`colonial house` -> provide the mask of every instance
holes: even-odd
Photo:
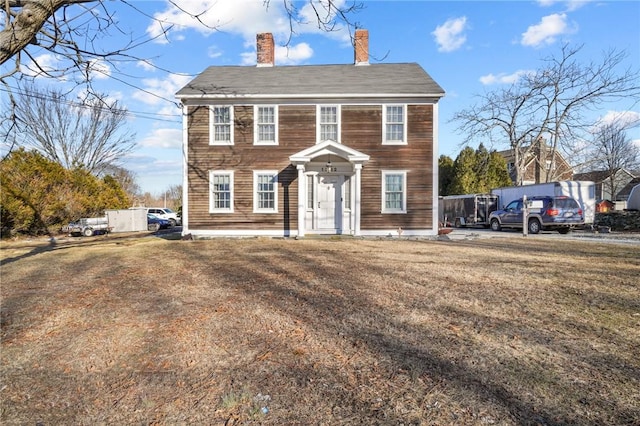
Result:
[[[573,175],[573,169],[560,153],[556,151],[554,156],[551,148],[542,137],[534,146],[527,146],[522,149],[524,157],[521,161],[523,165],[523,174],[518,182],[515,153],[513,149],[497,152],[505,158],[510,176],[514,185],[520,185],[533,184],[565,180],[571,180]]]
[[[445,95],[443,90],[417,63],[369,64],[367,30],[357,30],[354,38],[355,62],[345,65],[276,66],[274,62],[274,39],[270,33],[257,34],[257,66],[211,66],[175,94],[183,106],[183,154],[184,160],[183,233],[198,237],[227,236],[279,236],[302,237],[308,234],[342,234],[358,236],[417,235],[436,235],[438,230],[437,200],[438,100]]]

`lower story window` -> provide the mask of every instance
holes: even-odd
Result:
[[[267,213],[277,213],[277,171],[254,171],[254,212]]]
[[[210,171],[210,183],[210,213],[229,213],[233,212],[233,171]]]
[[[406,171],[382,171],[382,213],[406,213],[406,206],[407,192],[406,183],[407,175]]]

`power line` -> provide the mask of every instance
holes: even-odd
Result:
[[[64,104],[70,106],[82,108],[100,108],[113,113],[113,109],[106,106],[97,105],[89,105],[66,99],[55,98],[39,93],[37,97],[32,93],[25,92],[18,87],[6,86],[0,86],[0,91],[8,93],[16,93],[22,96],[28,96]],[[118,111],[125,111],[126,115],[136,118],[167,122],[182,123],[182,114],[170,114],[156,113],[141,111],[133,111],[126,109],[121,109]],[[166,117],[165,119],[158,117]],[[161,97],[159,97],[162,99],[167,100]]]

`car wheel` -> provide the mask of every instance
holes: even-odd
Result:
[[[169,219],[170,227],[175,227],[176,225],[177,224],[175,219]]]
[[[492,219],[490,223],[490,227],[492,231],[501,231],[501,226],[498,220],[496,219]]]
[[[93,236],[94,233],[92,229],[91,228],[87,228],[83,231],[83,235],[87,237],[89,237]]]
[[[528,225],[528,230],[530,234],[535,234],[539,233],[541,229],[541,225],[539,221],[540,220],[533,218],[535,219],[530,219]]]
[[[153,232],[157,232],[160,228],[160,224],[156,223],[153,223],[148,225],[148,230]]]
[[[572,229],[567,227],[565,228],[559,228],[558,231],[560,234],[568,234],[571,230]]]

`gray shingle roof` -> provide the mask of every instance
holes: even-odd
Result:
[[[184,87],[177,92],[176,97],[181,98],[234,96],[247,97],[289,97],[342,96],[362,96],[366,97],[390,95],[409,96],[440,97],[444,95],[444,91],[416,62],[399,64],[343,65],[276,66],[270,67],[242,66],[210,66]]]

